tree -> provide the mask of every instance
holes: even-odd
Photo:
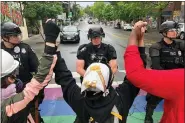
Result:
[[[113,9],[112,5],[108,4],[106,5],[105,5],[102,11],[103,17],[105,20],[109,21],[113,19]]]
[[[57,15],[62,13],[62,9],[61,4],[60,2],[22,2],[24,6],[23,15],[26,19],[30,21],[30,23],[33,23],[30,26],[35,24],[38,20],[43,20],[47,17],[52,18],[56,18]]]
[[[95,16],[98,20],[102,20],[103,18],[103,9],[105,6],[104,2],[95,2],[91,9],[91,11],[93,12],[94,18]]]
[[[39,29],[38,30],[39,21],[37,20],[44,20],[47,18],[45,17],[52,18],[56,18],[57,16],[58,15],[62,13],[62,7],[60,2],[29,2],[25,1],[21,3],[24,5],[23,16],[24,18],[25,16],[26,20],[29,31],[33,32],[34,29],[37,33]]]
[[[77,20],[83,16],[84,14],[83,10],[80,6],[79,4],[74,4],[73,7],[73,20]]]
[[[93,12],[91,10],[92,7],[91,6],[87,6],[84,10],[84,14],[85,13],[90,16],[93,16]]]

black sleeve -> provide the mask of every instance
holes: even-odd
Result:
[[[29,54],[28,59],[30,69],[30,72],[37,72],[39,64],[39,61],[37,56],[34,52],[32,48],[28,45],[27,44],[28,48],[27,47],[28,51],[28,56]]]
[[[151,68],[153,69],[162,70],[163,69],[160,64],[160,49],[158,45],[156,44],[152,45],[149,49],[149,54],[151,58]]]
[[[123,101],[124,105],[127,105],[123,107],[125,108],[124,109],[123,114],[126,116],[128,116],[129,110],[131,107],[133,103],[136,96],[138,95],[140,88],[139,88],[135,86],[128,80],[126,76],[125,77],[122,84],[119,85],[116,89],[118,93],[119,93],[121,98]],[[145,47],[139,47],[138,49],[140,53],[140,56],[143,62],[145,67],[146,67],[146,62],[147,64],[146,60]]]
[[[76,83],[76,81],[73,77],[71,71],[69,70],[68,69],[64,60],[61,56],[60,52],[57,52],[58,59],[56,65],[54,69],[55,75],[55,82],[60,85],[61,85],[63,93],[63,96],[65,100],[70,106],[77,115],[83,114],[81,113],[82,111],[83,102],[82,99],[83,99],[81,95],[81,90]]]
[[[184,61],[185,63],[185,43],[184,42],[180,42],[179,46],[180,45],[179,47],[182,53],[183,60],[183,64],[185,67]]]
[[[77,51],[77,58],[81,60],[84,60],[85,58],[87,47],[86,49],[86,44],[84,44],[80,46]]]
[[[115,48],[109,44],[108,45],[108,61],[112,60],[113,59],[117,59],[117,56]]]
[[[160,57],[158,56],[159,57],[155,56],[157,57],[151,57],[151,63],[152,61],[151,68],[153,69],[162,70],[163,69],[160,64]]]
[[[140,56],[143,62],[145,67],[146,67],[147,63],[147,59],[145,58],[147,58],[145,52],[145,47],[138,47],[140,54]]]

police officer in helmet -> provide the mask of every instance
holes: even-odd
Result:
[[[177,23],[173,21],[167,21],[162,23],[160,28],[160,32],[163,36],[163,38],[158,42],[154,44],[149,48],[149,52],[151,59],[152,62],[151,67],[153,69],[162,70],[175,69],[180,68],[184,68],[184,42],[177,42],[174,40],[177,36],[178,23]],[[153,95],[147,94],[146,98],[147,102],[146,110],[145,123],[153,123],[153,119],[152,117],[154,110],[159,103],[162,99],[163,98],[158,97]]]
[[[82,80],[83,75],[84,77],[85,71],[89,65],[95,62],[107,63],[111,67],[113,74],[116,73],[117,69],[117,60],[116,62],[117,57],[116,52],[114,48],[114,47],[109,44],[106,44],[102,42],[102,38],[106,37],[105,36],[105,34],[102,28],[103,27],[93,27],[89,29],[87,37],[89,38],[91,42],[87,44],[84,44],[79,47],[77,53],[76,71],[81,75],[81,82]]]

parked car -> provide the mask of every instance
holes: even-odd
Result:
[[[60,35],[60,43],[69,42],[69,41],[79,43],[80,41],[80,30],[76,27],[78,26],[66,26],[62,28]]]
[[[133,28],[134,27],[130,24],[124,24],[123,27],[124,30],[132,30]]]
[[[185,39],[184,34],[184,23],[179,23],[178,36],[177,37],[183,40]]]

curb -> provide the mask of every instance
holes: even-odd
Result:
[[[29,38],[21,41],[27,42],[34,39],[41,37],[41,35],[39,34],[35,35],[34,35],[30,37],[27,37]]]

